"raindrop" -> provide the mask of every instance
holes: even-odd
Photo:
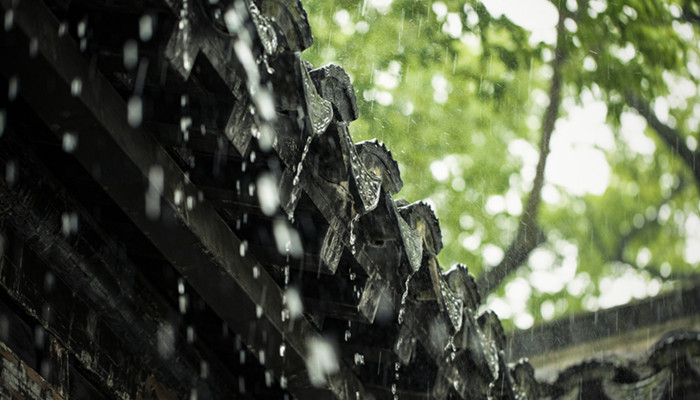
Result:
[[[6,32],[12,29],[12,28],[14,24],[14,13],[12,9],[8,9],[5,13],[4,20],[4,28]]]
[[[153,34],[153,19],[150,15],[146,14],[140,18],[139,23],[139,36],[140,40],[144,42],[148,41],[152,38]]]
[[[187,312],[188,304],[188,297],[185,295],[180,295],[178,301],[179,310],[181,314],[185,314]]]
[[[65,152],[69,153],[73,153],[76,149],[78,145],[78,138],[77,134],[70,132],[65,132],[62,137],[62,147]]]
[[[186,332],[187,340],[188,344],[190,344],[194,343],[195,339],[195,332],[193,327],[192,326],[188,326]]]
[[[283,341],[280,345],[279,350],[280,357],[285,357],[286,347],[285,343]]]
[[[184,94],[181,96],[180,103],[181,107],[184,108],[188,105],[189,100],[188,95]]]
[[[267,387],[271,387],[273,379],[272,373],[270,370],[266,370],[265,373],[265,383]]]
[[[45,274],[44,279],[44,291],[48,293],[52,292],[55,285],[56,279],[54,274],[49,271]]]
[[[287,379],[285,375],[281,375],[280,378],[280,386],[282,389],[286,389],[287,387]]]
[[[351,220],[350,227],[350,234],[349,243],[351,247],[351,252],[354,256],[356,253],[356,249],[355,245],[356,239],[355,225],[358,220],[359,222],[360,215],[358,214]]]
[[[68,28],[68,24],[66,21],[62,21],[59,25],[58,32],[57,32],[59,37],[63,37],[67,32]]]
[[[77,28],[77,33],[79,38],[84,38],[86,34],[87,26],[87,22],[86,18],[84,18],[78,23]]]
[[[251,151],[249,158],[250,156],[250,162],[253,163],[254,163],[256,159],[256,155],[255,151]]]
[[[239,393],[245,393],[245,380],[243,376],[239,376],[238,383],[239,389]]]
[[[162,358],[169,359],[173,355],[175,348],[175,333],[172,325],[168,323],[164,323],[159,326],[157,332],[157,346],[158,352]]]
[[[258,358],[259,362],[263,365],[265,364],[265,353],[264,349],[262,349],[258,351]]]
[[[175,205],[178,206],[182,203],[183,195],[184,197],[183,192],[181,189],[175,189],[174,194],[174,196],[173,200]]]
[[[185,286],[184,281],[182,278],[178,278],[178,283],[177,285],[178,293],[181,295],[185,293]]]
[[[312,337],[306,341],[308,352],[306,360],[306,365],[310,383],[315,387],[322,387],[326,385],[327,377],[338,371],[339,367],[338,360],[333,348],[325,339],[317,337]]]
[[[154,165],[149,168],[148,178],[149,186],[145,198],[145,209],[146,215],[149,219],[154,220],[158,219],[160,216],[160,194],[163,189],[164,179],[162,166]]]
[[[192,66],[192,61],[187,51],[183,51],[183,66],[186,70],[190,70]]]
[[[196,388],[192,388],[190,392],[189,400],[197,400],[197,390]]]
[[[14,75],[9,79],[8,84],[8,100],[11,102],[15,100],[17,96],[19,88],[19,79],[17,75]]]
[[[133,70],[137,66],[138,62],[138,42],[132,39],[128,39],[124,44],[123,49],[123,64],[127,70]]]
[[[297,290],[293,288],[289,288],[284,292],[283,301],[290,313],[290,318],[293,320],[302,316],[303,312],[303,306],[302,301],[300,295]]]
[[[360,353],[355,353],[354,355],[354,359],[355,365],[363,365],[365,364],[364,355],[358,354]]]
[[[129,99],[127,105],[127,121],[129,125],[133,128],[137,128],[141,125],[143,116],[142,111],[142,100],[140,96],[136,95],[132,95]]]
[[[207,379],[209,374],[209,365],[207,361],[203,360],[200,363],[200,378],[205,379]]]
[[[260,275],[260,271],[258,266],[257,265],[253,267],[253,275],[254,279],[258,279]]]
[[[34,336],[34,344],[36,348],[41,350],[44,346],[45,336],[45,331],[43,327],[39,325],[37,325],[36,327],[35,325]]]
[[[194,206],[194,197],[192,196],[187,196],[186,201],[186,206],[187,210],[192,210]]]
[[[9,160],[6,164],[5,179],[7,183],[8,187],[12,187],[17,180],[18,176],[18,168],[16,160]]]
[[[0,138],[3,135],[6,127],[6,111],[3,107],[3,109],[0,109]]]
[[[344,339],[347,343],[351,337],[351,332],[348,328],[347,331],[346,329],[344,335]]]
[[[183,116],[180,120],[180,129],[183,134],[187,133],[189,128],[192,126],[192,121],[191,117],[187,116]]]
[[[35,58],[38,54],[38,40],[35,38],[31,38],[29,44],[29,54],[30,58]]]
[[[263,213],[267,216],[271,216],[275,214],[279,205],[279,196],[277,188],[277,183],[274,177],[268,173],[263,173],[257,178],[258,198]]]
[[[280,254],[288,254],[295,258],[301,258],[303,254],[303,249],[299,233],[290,225],[288,221],[281,217],[274,219],[273,228],[273,236],[274,234],[277,249]]]
[[[78,77],[76,77],[72,79],[70,87],[71,87],[71,94],[74,98],[75,97],[79,96],[82,92],[82,80]]]
[[[248,245],[246,240],[245,240],[241,242],[239,248],[239,253],[241,257],[245,257],[247,250]]]
[[[244,350],[240,350],[239,355],[239,364],[244,365],[245,363],[246,358],[246,354]]]
[[[248,186],[248,193],[251,198],[255,193],[255,184],[251,183]]]
[[[78,217],[76,213],[63,213],[61,217],[62,227],[62,233],[66,238],[72,234],[77,233],[78,229]]]

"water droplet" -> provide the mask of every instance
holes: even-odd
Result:
[[[365,364],[364,355],[358,354],[360,353],[355,353],[354,355],[354,359],[355,365],[363,365]]]
[[[178,294],[182,294],[181,295],[185,293],[185,284],[183,279],[182,278],[178,278],[177,288],[178,290]]]
[[[253,267],[253,275],[254,279],[258,279],[260,275],[260,271],[258,266],[257,265]]]
[[[87,24],[87,20],[84,18],[78,23],[77,28],[77,33],[79,38],[84,38],[86,34]]]
[[[184,196],[183,191],[180,189],[175,189],[173,199],[175,205],[178,206],[181,204]]]
[[[67,237],[78,232],[78,215],[73,212],[71,213],[64,213],[61,215],[62,229],[62,234]]]
[[[183,66],[185,69],[186,70],[190,70],[192,66],[192,61],[190,57],[188,52],[186,51],[187,50],[183,51]]]
[[[76,77],[72,79],[70,87],[71,87],[71,94],[74,98],[75,97],[79,96],[82,92],[82,80],[78,77]]]
[[[63,37],[67,32],[68,28],[68,23],[65,21],[61,21],[58,28],[58,32],[57,32],[59,37]]]
[[[286,347],[285,343],[283,341],[280,345],[279,349],[279,353],[281,357],[285,357]]]
[[[168,323],[164,323],[159,326],[157,332],[157,347],[159,355],[165,359],[169,359],[173,354],[175,350],[175,334],[174,329],[172,325]]]
[[[129,99],[127,105],[127,122],[132,128],[136,128],[140,126],[142,122],[142,100],[140,96],[136,95],[132,95]]]
[[[18,166],[16,160],[9,160],[6,164],[5,179],[7,183],[8,187],[12,187],[17,180],[18,176]]]
[[[262,211],[266,216],[270,216],[274,215],[278,208],[279,204],[279,197],[276,180],[272,174],[264,173],[257,178],[258,198]],[[251,158],[255,158],[252,155]]]
[[[299,292],[294,288],[289,288],[284,292],[283,301],[290,313],[290,318],[293,320],[302,316],[303,312],[303,305]]]
[[[78,138],[77,134],[70,132],[65,132],[62,137],[62,147],[65,152],[69,153],[73,153],[76,149],[78,145]]]
[[[186,295],[182,294],[178,297],[178,300],[179,310],[181,314],[185,314],[187,312],[188,302],[188,298]]]
[[[246,240],[245,240],[241,242],[239,248],[239,253],[241,257],[245,257],[247,250],[248,245]]]
[[[140,18],[139,23],[139,36],[140,40],[144,42],[148,41],[152,38],[153,32],[153,19],[150,15],[146,14]]]
[[[148,179],[149,185],[145,197],[145,212],[147,217],[152,220],[157,220],[160,216],[160,194],[162,193],[164,181],[163,170],[161,166],[157,165],[149,167]]]
[[[192,118],[188,116],[182,116],[180,120],[180,129],[183,134],[187,132],[189,132],[188,131],[192,124]]]
[[[272,385],[273,380],[272,371],[268,370],[266,370],[265,373],[265,383],[267,387],[271,387]]]
[[[8,9],[5,13],[4,20],[4,28],[6,32],[11,30],[14,24],[14,12],[12,9]]]
[[[200,378],[205,379],[209,378],[208,377],[209,371],[209,365],[207,361],[203,360],[201,360],[200,365]]]
[[[186,330],[187,341],[189,345],[190,344],[194,343],[195,339],[195,332],[193,327],[192,326],[188,326]]]
[[[11,102],[15,100],[17,96],[19,89],[19,78],[17,75],[13,75],[13,76],[9,78],[8,85],[8,100]]]
[[[327,377],[338,371],[339,367],[338,359],[332,346],[325,339],[318,337],[311,337],[306,342],[308,353],[306,360],[306,364],[307,370],[311,384],[315,387],[322,387],[326,385]]]
[[[285,375],[281,375],[280,378],[280,385],[281,389],[286,389],[287,387],[287,379]]]
[[[138,41],[130,39],[124,43],[123,48],[123,64],[127,70],[133,70],[137,66],[138,62]]]

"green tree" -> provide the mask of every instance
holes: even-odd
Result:
[[[697,275],[700,244],[698,142],[700,115],[698,84],[700,77],[700,10],[697,5],[679,1],[639,0],[612,2],[597,0],[539,1],[540,18],[550,29],[534,32],[510,20],[492,2],[468,1],[366,0],[303,0],[315,37],[315,44],[303,56],[317,67],[332,61],[344,67],[354,81],[361,117],[350,126],[355,141],[377,137],[388,145],[399,163],[405,184],[400,196],[412,201],[429,198],[439,216],[445,247],[438,259],[444,268],[461,261],[470,267],[490,305],[521,328],[569,312],[594,309],[655,293]],[[597,190],[576,191],[557,177],[566,145],[585,149],[582,169],[597,158],[601,171],[595,182]],[[598,125],[585,121],[590,133],[575,126],[591,115],[599,115]],[[624,282],[635,282],[632,290],[613,290]]]

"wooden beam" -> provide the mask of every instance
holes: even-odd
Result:
[[[198,189],[194,186],[162,147],[149,133],[128,125],[126,104],[100,72],[92,69],[70,36],[58,37],[58,21],[43,4],[36,0],[18,2],[13,9],[15,23],[22,32],[23,38],[16,45],[2,45],[2,72],[7,78],[19,75],[23,85],[20,95],[60,140],[66,132],[75,133],[80,141],[74,156],[110,196],[222,319],[238,332],[257,332],[254,336],[244,335],[247,345],[267,368],[289,377],[289,390],[299,397],[325,398],[330,396],[345,399],[366,394],[363,386],[344,363],[340,361],[338,372],[328,377],[328,386],[314,387],[306,375],[306,364],[312,340],[324,340],[306,319],[283,320],[284,293],[251,255],[241,250],[242,243],[208,202],[188,201],[197,198]],[[146,215],[144,194],[149,173],[156,166],[163,175],[163,186],[160,192],[161,218],[153,220]],[[38,38],[39,56],[32,60],[27,53],[29,38]],[[70,84],[76,78],[86,83],[79,95],[72,96]],[[288,348],[283,358],[277,350],[284,339]],[[6,0],[1,3],[6,11],[13,2]],[[55,83],[52,87],[45,86],[48,81]],[[257,267],[259,274],[252,273]]]

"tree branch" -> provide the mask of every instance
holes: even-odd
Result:
[[[678,131],[661,122],[647,103],[632,93],[628,92],[625,95],[627,103],[638,112],[657,133],[666,144],[672,153],[678,154],[690,169],[696,182],[696,185],[700,191],[700,152],[692,150],[687,146],[683,135]]]
[[[542,131],[540,146],[540,153],[532,190],[528,198],[521,218],[516,236],[506,251],[502,261],[494,267],[483,272],[479,278],[477,284],[480,294],[483,298],[500,285],[506,277],[518,268],[528,257],[531,252],[547,239],[537,224],[537,216],[539,205],[541,201],[541,192],[544,182],[544,174],[547,158],[550,151],[550,140],[558,115],[561,102],[561,92],[562,80],[561,71],[565,58],[564,49],[565,31],[564,27],[565,13],[560,8],[557,29],[557,42],[555,50],[555,56],[552,62],[553,75],[549,93],[550,102],[543,116]]]
[[[623,235],[615,248],[613,256],[607,257],[611,261],[615,261],[632,266],[636,269],[642,271],[646,271],[653,276],[661,279],[680,280],[690,279],[695,280],[700,279],[700,274],[694,273],[673,273],[665,277],[660,272],[660,268],[650,265],[642,267],[631,261],[625,257],[625,251],[631,240],[650,227],[659,225],[658,217],[650,218],[645,217],[644,222],[639,226],[633,226],[628,232]],[[674,197],[681,193],[685,186],[685,182],[681,179],[678,185],[674,187],[670,195],[661,202],[656,208],[657,214],[662,207],[672,201]],[[605,249],[601,247],[601,252],[606,253]]]

